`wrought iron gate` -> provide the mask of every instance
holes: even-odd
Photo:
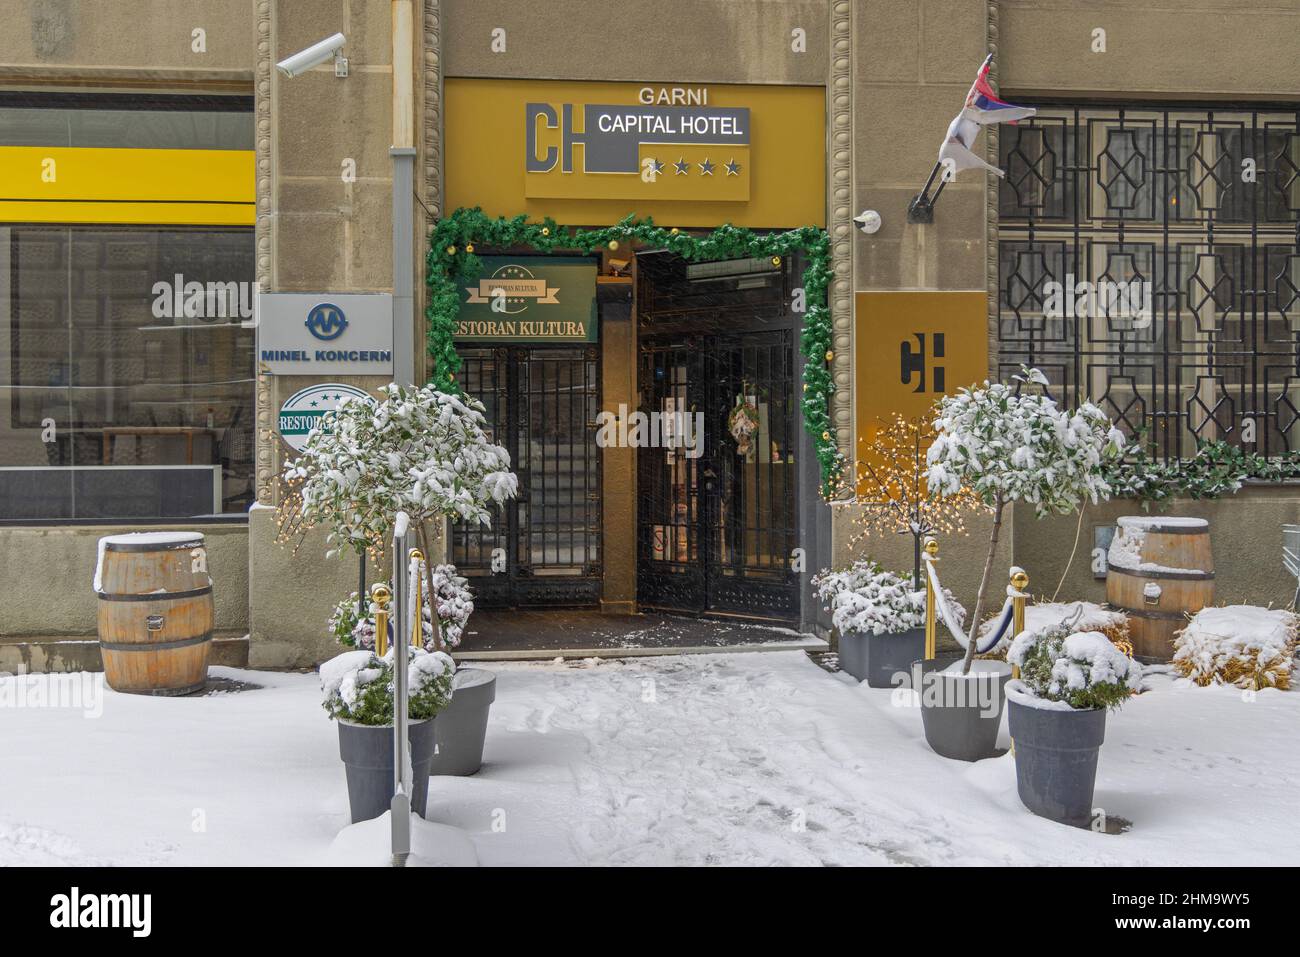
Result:
[[[1300,114],[1293,110],[1266,111],[1221,104],[1213,107],[1042,107],[1037,118],[1000,131],[1001,164],[1008,174],[1000,187],[998,332],[1001,376],[1014,372],[1022,362],[1045,369],[1056,393],[1072,403],[1091,396],[1129,435],[1144,431],[1155,454],[1174,458],[1191,454],[1197,440],[1223,439],[1266,454],[1297,448],[1300,392]],[[1147,317],[1120,314],[1108,301],[1080,316],[1072,289],[1065,296],[1069,309],[1049,308],[1046,283],[1075,284],[1148,283]]]
[[[641,411],[672,422],[677,439],[638,448],[638,601],[641,606],[789,621],[798,618],[798,583],[791,559],[797,543],[795,354],[793,324],[783,308],[788,288],[782,275],[756,295],[732,296],[727,289],[712,289],[702,298],[680,284],[680,261],[641,265],[639,390]],[[731,427],[733,414],[750,420],[749,435]]]
[[[519,482],[519,498],[496,510],[491,528],[458,523],[452,526],[451,556],[458,569],[469,578],[480,607],[588,607],[598,604],[601,592],[601,467],[595,432],[600,394],[598,353],[594,347],[568,348],[511,346],[496,348],[461,348],[463,388],[484,403],[494,441],[507,447]]]

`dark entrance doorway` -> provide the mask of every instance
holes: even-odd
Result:
[[[799,589],[791,558],[798,543],[796,462],[795,321],[790,311],[792,263],[776,267],[766,260],[690,265],[665,252],[638,257],[639,387],[641,411],[677,419],[681,442],[638,448],[637,602],[644,607],[794,622],[799,615]]]
[[[600,395],[598,350],[594,346],[573,348],[514,346],[487,348],[460,347],[462,386],[483,403],[494,441],[506,447],[519,481],[519,497],[496,512],[491,527],[454,524],[451,535],[451,561],[470,579],[477,605],[487,608],[597,606],[601,592],[601,466],[595,434]]]

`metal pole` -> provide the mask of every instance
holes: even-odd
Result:
[[[393,233],[393,373],[394,381],[402,385],[416,384],[414,307],[414,266],[412,214],[413,174],[416,152],[414,148],[394,147],[389,151],[393,161],[392,211]]]
[[[416,384],[414,305],[415,282],[413,213],[415,148],[414,105],[414,38],[412,0],[391,0],[392,77],[392,136],[390,154],[393,160],[392,197],[393,256],[393,369],[394,381],[403,385]],[[405,561],[404,551],[400,560]]]
[[[395,611],[394,640],[394,793],[390,807],[393,863],[402,867],[410,850],[411,807],[410,800],[412,773],[409,750],[408,671],[409,647],[408,616],[408,585],[407,532],[409,520],[406,512],[399,512],[396,517],[393,544],[393,588]]]

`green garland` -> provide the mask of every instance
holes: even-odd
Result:
[[[809,226],[778,233],[757,234],[745,228],[723,225],[703,237],[657,226],[648,218],[641,221],[630,215],[616,225],[594,229],[561,228],[552,219],[529,223],[526,216],[490,218],[479,207],[458,209],[434,225],[427,261],[428,306],[426,310],[428,351],[433,361],[432,384],[442,391],[460,392],[456,377],[462,363],[453,344],[462,285],[476,282],[483,268],[474,246],[496,249],[525,247],[545,252],[576,250],[588,254],[614,243],[638,242],[648,247],[667,250],[691,262],[749,258],[785,257],[802,250],[808,257],[802,280],[807,304],[801,338],[801,349],[805,359],[802,409],[807,430],[812,437],[823,480],[823,495],[828,495],[841,478],[845,462],[834,440],[829,411],[833,382],[829,367],[831,357],[831,321],[826,295],[832,275],[829,237],[823,229]]]
[[[1247,451],[1222,440],[1198,442],[1197,451],[1191,458],[1159,460],[1152,457],[1144,430],[1132,444],[1124,458],[1107,461],[1103,473],[1115,497],[1128,497],[1136,500],[1148,511],[1153,504],[1164,508],[1176,498],[1215,499],[1238,492],[1248,480],[1275,483],[1300,479],[1300,451],[1289,451],[1270,457]]]

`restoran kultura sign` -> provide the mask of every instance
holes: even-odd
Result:
[[[456,339],[464,341],[500,341],[555,344],[595,342],[598,338],[595,292],[596,264],[592,259],[576,257],[485,257],[481,259],[483,270],[477,282],[462,287],[460,311],[457,318]]]

